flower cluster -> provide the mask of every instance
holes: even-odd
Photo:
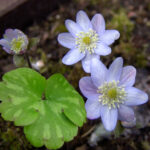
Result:
[[[91,74],[91,76],[84,77],[80,79],[79,84],[80,89],[82,93],[87,99],[85,106],[87,114],[87,118],[94,119],[101,118],[102,121],[106,130],[110,131],[114,130],[116,126],[117,120],[130,123],[131,122],[135,122],[134,112],[132,107],[138,105],[146,103],[148,100],[148,95],[144,92],[132,86],[135,84],[136,70],[133,66],[129,66],[123,67],[123,60],[121,57],[114,60],[108,69],[106,67],[100,60],[100,55],[104,56],[111,53],[111,48],[109,47],[115,40],[119,38],[120,34],[117,30],[105,30],[105,22],[103,17],[101,14],[97,14],[90,20],[87,15],[84,11],[78,11],[76,18],[76,22],[70,20],[66,20],[65,24],[67,29],[68,29],[69,33],[62,33],[58,35],[58,42],[65,47],[72,49],[63,57],[62,62],[67,65],[71,65],[76,63],[81,60],[84,71]]]
[[[26,35],[21,31],[17,29],[7,29],[5,32],[4,36],[3,34],[3,39],[0,39],[0,45],[2,45],[4,50],[8,53],[11,54],[18,54],[25,53],[23,52],[27,49],[28,43],[28,39]]]
[[[110,131],[114,130],[118,119],[128,124],[135,122],[136,120],[132,106],[144,104],[148,101],[148,95],[144,92],[132,86],[135,84],[136,70],[133,66],[129,66],[123,67],[123,59],[120,57],[115,59],[108,69],[100,60],[100,56],[105,56],[111,53],[111,49],[109,46],[116,40],[120,37],[120,33],[116,30],[105,30],[105,22],[103,16],[99,14],[94,15],[91,21],[84,11],[79,11],[76,16],[76,22],[70,20],[66,20],[65,24],[67,29],[68,29],[69,33],[60,33],[58,36],[58,42],[63,46],[70,49],[68,53],[63,57],[62,62],[67,65],[72,65],[80,61],[82,62],[82,66],[85,72],[91,74],[91,76],[84,77],[80,79],[79,84],[80,89],[82,93],[87,99],[85,106],[87,114],[87,118],[94,119],[101,118],[102,121],[106,130]],[[7,53],[12,54],[19,54],[24,53],[27,48],[29,42],[27,36],[21,31],[17,29],[7,29],[2,39],[0,39],[0,44]]]

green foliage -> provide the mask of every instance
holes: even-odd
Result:
[[[61,24],[57,26],[54,32],[57,32],[55,33],[60,32],[67,32],[67,30],[64,24]]]
[[[5,120],[14,121],[16,126],[24,126],[24,132],[27,138],[35,147],[39,147],[44,145],[50,149],[57,149],[63,145],[64,141],[68,141],[72,140],[75,135],[76,135],[78,130],[78,126],[82,126],[85,121],[86,116],[83,99],[73,88],[66,80],[61,74],[55,74],[47,80],[37,72],[31,69],[27,68],[22,68],[6,73],[3,77],[3,82],[0,83],[0,99],[3,101],[0,105],[0,111],[2,114],[2,116]]]
[[[101,2],[98,0],[90,0],[90,4],[93,5],[97,5]]]
[[[39,38],[34,37],[36,38],[31,38],[29,39],[28,50],[30,50],[31,49],[39,43]]]
[[[116,138],[121,137],[119,136],[123,133],[124,129],[119,120],[117,124],[117,125],[114,131],[114,135]]]
[[[120,55],[124,57],[129,63],[133,63],[137,66],[135,67],[145,67],[147,63],[146,56],[144,48],[144,46],[142,50],[135,46],[136,45],[133,41],[133,38],[132,33],[134,29],[135,25],[128,17],[127,13],[125,9],[121,8],[115,13],[113,13],[113,15],[112,19],[108,22],[107,27],[108,28],[113,29],[117,29],[120,33],[121,36],[119,40],[117,45],[114,46],[113,56],[114,55]]]
[[[28,65],[28,64],[23,55],[13,55],[13,63],[14,63],[16,67],[27,67]]]
[[[125,10],[124,9],[120,9],[117,13],[114,14],[112,20],[108,23],[107,27],[108,25],[108,28],[117,29],[120,33],[122,37],[123,34],[123,38],[128,39],[130,38],[131,34],[132,30],[133,32],[134,26],[133,22],[130,21]]]

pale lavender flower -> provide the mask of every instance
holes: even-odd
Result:
[[[103,16],[100,14],[95,14],[91,21],[90,20],[87,15],[84,11],[79,11],[76,16],[76,22],[75,22],[71,20],[66,20],[65,24],[67,29],[68,29],[69,33],[62,33],[58,35],[58,40],[61,45],[65,47],[70,49],[70,51],[63,57],[62,62],[67,65],[72,65],[76,63],[81,60],[84,71],[88,73],[90,72],[90,67],[91,61],[94,57],[95,58],[99,60],[99,56],[101,55],[105,56],[111,53],[111,48],[108,46],[110,45],[117,39],[118,39],[120,35],[118,31],[116,30],[106,30],[105,27],[105,22]]]
[[[110,131],[114,130],[115,126],[116,126],[117,120],[119,120],[127,122],[132,122],[135,120],[134,113],[132,106],[140,105],[146,103],[148,100],[148,95],[144,92],[134,87],[133,86],[135,82],[136,70],[133,66],[129,66],[123,67],[123,60],[120,56],[119,58],[115,59],[108,69],[105,66],[102,62],[97,60],[98,59],[93,59],[91,63],[91,77],[84,77],[80,79],[79,86],[82,93],[87,99],[85,106],[87,113],[87,118],[92,119],[96,119],[101,117],[101,119],[106,130]]]
[[[28,39],[26,35],[21,31],[17,29],[7,29],[5,32],[4,36],[3,34],[3,39],[0,39],[0,45],[2,45],[4,50],[8,53],[11,54],[18,54],[25,53],[23,52],[27,49],[28,43]]]

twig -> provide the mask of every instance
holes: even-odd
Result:
[[[81,138],[83,138],[87,136],[95,129],[96,125],[94,125],[94,126],[90,128],[87,132],[82,135],[81,134]]]

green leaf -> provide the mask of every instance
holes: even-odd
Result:
[[[52,76],[47,80],[47,81],[46,93],[45,94],[47,99],[48,99],[55,102],[56,103],[60,104],[62,110],[68,118],[78,126],[82,126],[85,121],[85,118],[81,116],[85,116],[86,115],[85,113],[84,104],[82,98],[65,79],[61,74],[56,74]]]
[[[0,105],[0,111],[2,114],[2,116],[5,120],[14,121],[16,125],[24,126],[24,132],[27,138],[35,147],[39,147],[44,145],[50,149],[57,149],[63,145],[64,141],[68,141],[72,140],[75,135],[76,135],[78,130],[78,126],[82,126],[85,121],[86,116],[83,99],[66,80],[61,74],[56,74],[52,76],[47,80],[38,73],[28,68],[20,68],[5,74],[3,78],[3,82],[0,83],[0,99],[3,101]]]
[[[38,73],[30,69],[24,68],[20,68],[22,69],[17,69],[7,73],[3,76],[3,81],[0,85],[0,100],[1,98],[2,102],[0,105],[0,112],[2,113],[2,117],[6,120],[13,121],[15,122],[15,125],[19,125],[21,126],[28,125],[32,123],[38,118],[39,114],[36,107],[33,106],[37,103],[41,101],[42,94],[45,89],[46,81],[47,80]]]

